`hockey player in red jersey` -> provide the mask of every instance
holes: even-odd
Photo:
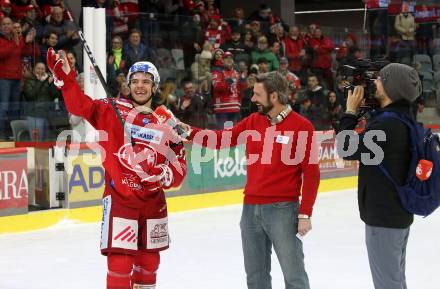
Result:
[[[131,91],[131,100],[115,100],[115,106],[123,120],[119,119],[109,99],[93,100],[85,95],[75,81],[75,72],[70,66],[64,53],[56,53],[51,47],[48,51],[47,63],[54,76],[56,85],[61,88],[68,111],[87,120],[99,131],[105,132],[107,139],[99,141],[103,151],[103,165],[105,169],[105,190],[103,198],[103,215],[101,231],[101,253],[107,256],[108,269],[107,274],[107,289],[155,289],[156,274],[160,261],[159,252],[168,248],[169,241],[167,219],[167,206],[163,189],[179,186],[182,182],[186,173],[185,154],[183,144],[179,142],[168,126],[161,124],[152,111],[152,97],[159,85],[160,78],[155,66],[149,62],[137,62],[130,69],[127,76],[127,81]]]

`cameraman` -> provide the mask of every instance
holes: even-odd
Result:
[[[382,118],[378,119],[373,116],[370,120],[364,132],[359,134],[359,142],[353,154],[343,159],[361,161],[359,165],[358,184],[358,201],[360,216],[366,225],[365,233],[369,262],[375,289],[406,289],[405,266],[406,247],[409,234],[409,228],[413,221],[413,215],[409,213],[402,207],[398,193],[392,184],[380,170],[377,164],[373,165],[364,160],[367,156],[376,158],[382,152],[384,158],[380,160],[400,186],[406,181],[410,162],[410,140],[409,131],[405,124],[393,118]],[[396,63],[392,63],[381,69],[375,82],[376,87],[375,98],[381,107],[377,111],[393,111],[412,118],[411,103],[420,95],[422,87],[416,70],[406,65]],[[354,130],[358,122],[358,111],[364,99],[364,90],[362,86],[357,86],[353,91],[349,91],[346,105],[347,109],[340,121],[339,132],[346,130]],[[369,149],[367,133],[372,133],[373,130],[380,131],[385,134],[385,138],[377,137],[372,139],[379,151]],[[349,143],[344,140],[344,153]]]

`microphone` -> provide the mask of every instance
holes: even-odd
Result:
[[[186,139],[189,135],[189,131],[184,130],[179,124],[178,126],[177,120],[171,111],[166,108],[165,106],[161,105],[155,109],[153,113],[160,123],[164,123],[168,125],[177,131],[178,135]]]

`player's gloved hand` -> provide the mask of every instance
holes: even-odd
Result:
[[[163,164],[156,165],[156,153],[142,145],[136,144],[133,147],[133,151],[135,155],[133,161],[132,159],[134,171],[138,172],[138,176],[140,177],[142,182],[149,186],[157,186],[158,183],[161,187],[168,188],[170,187],[173,179],[173,173],[171,169],[167,165]]]
[[[150,169],[145,177],[141,179],[141,183],[142,182],[149,184],[159,183],[160,187],[167,188],[171,187],[171,184],[173,180],[173,173],[170,167],[164,164],[160,164],[156,166],[155,166]]]
[[[54,83],[59,89],[63,86],[65,82],[71,81],[75,81],[76,75],[74,69],[73,70],[69,61],[68,61],[66,53],[62,50],[59,50],[57,54],[53,48],[49,48],[47,54],[47,64],[49,69],[52,73],[54,77]]]

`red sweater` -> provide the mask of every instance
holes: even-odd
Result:
[[[18,45],[14,38],[9,39],[2,35],[0,35],[0,79],[22,79],[22,56],[32,56],[34,52],[34,47],[32,42],[26,44],[24,39],[21,36]],[[36,50],[34,55],[40,55],[38,45],[35,45]]]
[[[289,70],[293,71],[297,71],[296,72],[301,70],[303,65],[303,61],[300,56],[301,50],[303,50],[305,45],[305,43],[303,39],[299,37],[295,40],[288,36],[287,35],[284,39],[285,49],[285,54],[288,59],[289,63]]]
[[[190,138],[193,142],[214,149],[226,148],[242,144],[246,144],[246,159],[251,163],[247,165],[247,180],[244,192],[244,204],[266,204],[283,201],[299,201],[301,195],[300,214],[311,215],[315,201],[320,180],[320,174],[318,162],[318,149],[315,142],[312,138],[314,130],[313,125],[307,119],[292,111],[284,120],[276,125],[271,125],[266,116],[255,113],[244,119],[231,129],[220,131],[204,130],[193,128]],[[307,135],[298,137],[301,130]],[[297,151],[297,143],[299,143]]]
[[[220,70],[214,70],[212,74],[213,93],[213,97],[212,99],[215,113],[238,113],[240,110],[240,101],[239,90],[240,76],[238,72],[233,69],[227,69],[225,68]]]
[[[313,68],[324,69],[330,69],[332,65],[331,53],[335,46],[331,39],[323,36],[324,37],[318,38],[313,37],[309,40],[309,44],[313,49],[315,54],[312,65]]]

